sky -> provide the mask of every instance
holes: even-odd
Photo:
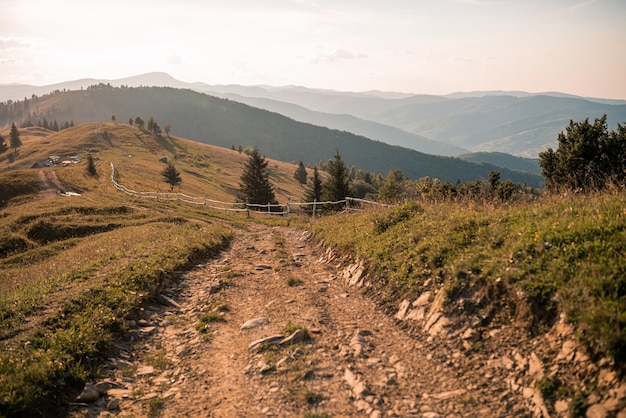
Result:
[[[265,85],[280,86],[291,85],[347,91],[381,90],[421,94],[437,94],[489,90],[518,90],[532,92],[560,92],[589,97],[626,99],[626,0],[172,0],[0,0],[0,84],[18,83],[44,85],[84,78],[117,79],[152,72],[165,72],[182,81],[215,84]]]

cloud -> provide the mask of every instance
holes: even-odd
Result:
[[[310,61],[314,63],[331,62],[342,60],[348,60],[368,58],[366,54],[358,53],[339,48],[340,49],[333,49],[321,51],[316,52]]]
[[[27,41],[22,39],[16,38],[0,38],[0,50],[6,50],[25,49],[30,48],[31,44]]]
[[[584,8],[593,4],[598,0],[587,0],[585,1],[584,1],[569,7],[568,9],[570,12],[574,12]]]

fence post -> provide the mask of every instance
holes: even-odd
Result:
[[[269,201],[267,204],[267,212],[269,213],[271,212],[270,207],[271,203]]]
[[[313,204],[313,208],[312,217],[315,218],[315,214],[316,210],[317,199],[315,197]]]
[[[349,208],[349,199],[347,196],[345,199],[345,211],[348,212]]]
[[[287,217],[289,216],[290,212],[290,198],[288,198],[287,207]]]
[[[246,208],[247,218],[250,218],[250,214],[249,205],[248,207],[249,201],[247,197],[246,198],[246,203],[245,201]]]

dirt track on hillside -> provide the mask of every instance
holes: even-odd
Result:
[[[507,384],[482,373],[465,373],[460,359],[424,336],[416,338],[403,331],[396,320],[383,314],[366,295],[346,286],[340,276],[345,265],[313,244],[309,233],[290,228],[272,228],[252,223],[238,233],[230,248],[214,259],[185,274],[164,290],[163,304],[146,308],[140,317],[128,324],[134,328],[132,341],[119,342],[119,356],[110,360],[99,383],[101,391],[108,390],[98,401],[87,405],[74,404],[71,416],[145,416],[152,413],[161,416],[248,417],[267,416],[290,417],[317,414],[335,417],[352,416],[521,416],[530,415],[519,398],[506,389]],[[306,327],[309,337],[292,345],[261,344],[261,348],[248,349],[253,341],[279,334],[290,335],[284,328],[289,325]],[[202,316],[214,312],[206,329],[198,326]],[[242,324],[257,318],[260,325],[242,330]]]

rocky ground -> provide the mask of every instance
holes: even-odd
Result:
[[[362,265],[318,246],[309,232],[283,227],[274,228],[251,223],[239,231],[229,249],[165,286],[158,305],[145,307],[140,316],[128,322],[133,338],[118,343],[118,353],[102,371],[102,378],[88,385],[71,408],[70,416],[275,417],[384,417],[569,416],[579,401],[588,406],[587,416],[626,418],[626,385],[620,384],[608,361],[593,364],[574,340],[572,330],[561,320],[550,333],[535,337],[525,334],[504,315],[487,324],[445,317],[442,310],[443,293],[430,284],[416,300],[403,300],[391,309],[383,299]],[[578,385],[579,392],[554,393],[549,386],[555,382],[569,386]]]

